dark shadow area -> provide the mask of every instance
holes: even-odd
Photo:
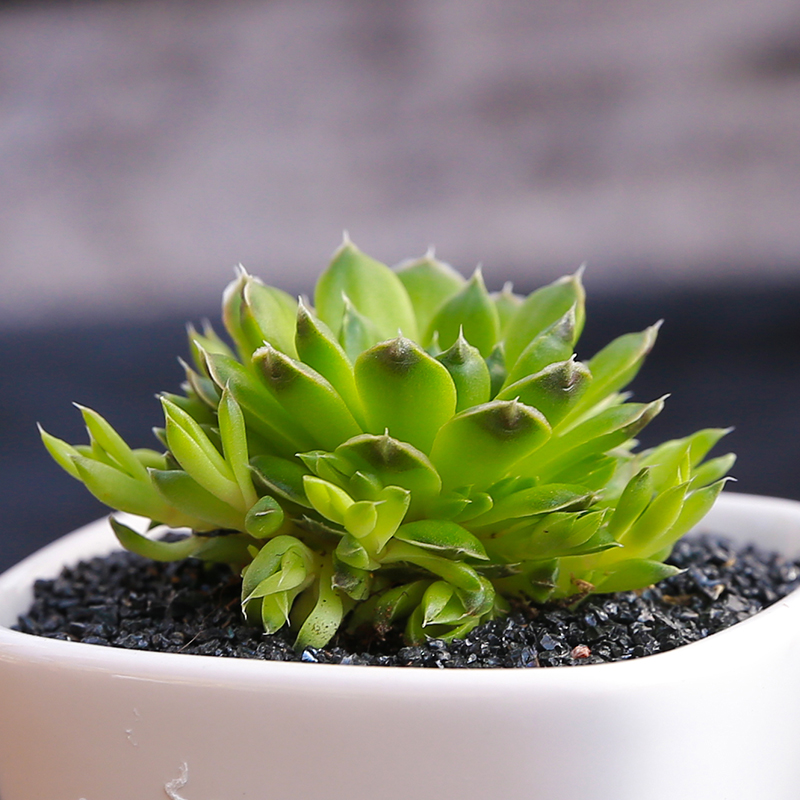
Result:
[[[697,292],[640,291],[634,296],[593,294],[590,286],[587,327],[577,352],[584,360],[616,335],[646,327],[658,319],[666,319],[658,344],[633,386],[637,398],[648,401],[668,392],[672,393],[664,412],[645,432],[642,443],[649,444],[709,426],[735,426],[735,430],[721,447],[738,452],[736,491],[800,498],[796,469],[800,456],[800,418],[796,411],[800,394],[800,287],[774,287],[720,290],[713,295]],[[106,416],[133,446],[155,446],[150,428],[161,423],[161,413],[154,395],[158,390],[177,390],[183,376],[175,356],[186,355],[183,320],[171,318],[140,325],[86,326],[23,332],[0,332],[0,381],[4,401],[0,408],[0,482],[4,514],[0,534],[0,570],[7,567],[50,540],[105,513],[105,508],[52,462],[39,441],[35,425],[38,420],[53,434],[74,443],[86,441],[79,414],[71,405],[72,400],[93,407]]]

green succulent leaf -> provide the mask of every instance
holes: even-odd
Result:
[[[495,398],[507,379],[507,374],[505,352],[503,342],[499,342],[494,348],[490,354],[485,360],[490,377],[490,398]]]
[[[254,602],[259,608],[259,620],[266,631],[271,633],[280,629],[289,619],[289,611],[295,598],[310,585],[316,576],[317,565],[312,551],[294,536],[280,535],[268,541],[258,552],[243,572],[242,590],[241,594],[243,611],[248,614]]]
[[[248,275],[244,283],[240,308],[241,327],[245,332],[251,344],[251,353],[266,342],[289,357],[295,358],[297,354],[295,343],[295,333],[297,310],[297,303],[290,295],[278,289],[266,285]]]
[[[231,349],[219,336],[213,328],[210,322],[206,319],[203,323],[203,332],[199,333],[192,323],[188,323],[186,328],[190,351],[196,368],[203,375],[209,378],[205,354],[210,353],[220,354],[234,360],[235,354]]]
[[[565,420],[565,424],[573,420],[581,412],[628,385],[638,372],[645,358],[654,346],[661,324],[660,322],[639,333],[627,334],[617,338],[590,359],[588,367],[593,377],[592,383],[571,416]]]
[[[681,570],[676,567],[652,560],[635,558],[619,562],[594,576],[594,591],[598,593],[611,593],[623,591],[630,591],[648,587],[666,578],[679,574]]]
[[[267,388],[287,413],[293,413],[300,421],[301,425],[319,446],[331,451],[340,443],[360,433],[361,429],[341,397],[326,379],[309,367],[284,355],[268,344],[253,353],[253,362],[263,377]]]
[[[412,303],[416,318],[418,332],[427,331],[433,318],[440,307],[461,290],[465,283],[464,277],[450,266],[436,259],[431,249],[424,257],[402,263],[396,269],[397,276],[404,286]]]
[[[191,526],[192,518],[188,519],[167,504],[149,480],[143,481],[132,478],[118,469],[85,456],[77,455],[72,458],[79,478],[93,495],[103,503],[116,510],[150,518],[166,524],[181,526],[187,521]]]
[[[524,301],[524,297],[513,292],[513,286],[511,282],[506,282],[501,292],[493,293],[491,296],[497,311],[500,328],[500,335],[505,336],[508,328],[517,311]]]
[[[337,336],[342,328],[346,296],[360,315],[366,317],[373,326],[380,340],[393,338],[400,331],[412,339],[417,339],[417,329],[414,311],[409,295],[398,276],[384,265],[362,252],[346,237],[344,242],[334,255],[330,265],[317,282],[315,294],[315,305],[319,316]]]
[[[198,423],[190,416],[168,400],[162,397],[166,426],[166,436],[170,451],[181,466],[199,485],[232,507],[244,509],[244,500],[233,471]]]
[[[372,558],[367,550],[357,537],[351,534],[345,534],[341,539],[335,550],[336,556],[341,562],[349,565],[354,568],[364,571],[378,568],[379,564]]]
[[[218,415],[219,431],[224,457],[232,472],[241,493],[245,507],[249,509],[258,499],[253,486],[249,465],[249,459],[246,426],[242,410],[226,386],[221,396],[218,407]]]
[[[576,511],[586,509],[595,497],[585,487],[555,484],[548,484],[524,489],[497,500],[488,512],[472,521],[473,525],[483,527],[507,520],[566,510]]]
[[[166,542],[148,538],[111,516],[109,522],[117,538],[122,546],[129,551],[153,560],[163,562],[179,561],[196,554],[203,545],[202,537],[188,536],[177,541]]]
[[[451,488],[469,484],[479,489],[486,488],[504,476],[513,465],[536,450],[550,437],[550,426],[540,412],[515,400],[505,401],[495,400],[460,413],[440,427],[431,451],[431,460],[442,478],[444,488]]]
[[[372,612],[375,628],[380,632],[386,632],[398,620],[406,618],[419,605],[430,582],[425,580],[419,580],[401,585],[385,591],[377,597],[377,601]]]
[[[429,452],[439,428],[454,414],[456,405],[456,388],[446,368],[409,339],[399,337],[375,346],[363,353],[355,363],[356,384],[365,409],[368,431],[374,434],[387,433],[394,438],[408,443],[425,453]],[[409,409],[418,409],[420,413],[409,413]]]
[[[469,281],[429,253],[392,270],[358,250],[347,237],[316,285],[315,309],[239,269],[223,295],[223,320],[234,350],[206,323],[186,328],[193,367],[181,360],[185,376],[179,392],[160,394],[166,423],[153,431],[167,452],[131,448],[98,412],[79,406],[89,435],[89,444],[70,445],[39,428],[43,443],[56,462],[108,506],[150,518],[151,524],[192,529],[188,538],[157,540],[113,520],[119,541],[130,550],[162,561],[190,557],[228,564],[242,574],[242,614],[269,634],[290,626],[298,649],[323,646],[344,623],[353,631],[370,624],[384,636],[392,625],[404,624],[407,642],[465,637],[479,623],[509,612],[510,602],[580,601],[588,593],[641,588],[677,571],[663,564],[677,539],[701,521],[725,485],[734,455],[705,459],[729,429],[709,428],[640,452],[635,437],[663,409],[664,399],[634,404],[622,389],[636,374],[655,341],[659,325],[617,338],[584,365],[573,353],[585,320],[581,270],[521,298],[507,283],[502,292],[488,294],[479,268]]]
[[[394,485],[410,491],[412,500],[411,513],[421,513],[426,506],[439,495],[441,488],[441,479],[427,456],[421,451],[411,445],[386,435],[363,434],[349,440],[336,448],[335,455],[349,464],[353,474],[370,475],[376,477],[379,485]]]
[[[220,397],[219,389],[211,379],[200,374],[194,371],[183,359],[179,359],[179,362],[184,369],[191,393],[212,410],[212,420],[213,418],[213,410],[216,410]]]
[[[426,627],[432,624],[446,624],[459,621],[467,615],[455,592],[455,587],[444,581],[434,581],[426,590],[421,603],[423,614],[422,626]]]
[[[505,338],[506,363],[513,366],[526,347],[540,334],[558,321],[574,307],[575,311],[574,337],[576,341],[582,331],[585,315],[584,309],[585,293],[582,283],[582,269],[573,275],[564,277],[534,292],[523,302],[510,322]]]
[[[285,517],[284,511],[276,499],[270,496],[266,496],[261,498],[251,506],[246,515],[244,526],[247,533],[258,539],[263,539],[273,536],[282,528]]]
[[[240,508],[234,507],[206,489],[186,471],[174,469],[168,470],[154,470],[150,469],[150,490],[168,504],[193,520],[191,526],[198,530],[211,530],[217,528],[245,531],[244,513]],[[146,514],[152,518],[159,519],[156,515]],[[169,519],[159,518],[165,523]]]
[[[497,396],[497,400],[508,400],[517,398],[522,402],[537,409],[544,415],[551,427],[555,427],[579,401],[591,383],[591,373],[582,363],[572,360],[550,364],[540,371],[507,386]]]
[[[518,466],[518,474],[538,476],[542,480],[548,480],[568,465],[596,454],[607,453],[631,440],[636,435],[656,416],[663,410],[664,402],[663,398],[648,404],[630,403],[609,408],[559,436],[553,436],[541,450]]]
[[[412,522],[400,526],[394,535],[395,539],[453,558],[470,558],[483,561],[488,560],[484,546],[476,537],[463,527],[453,522],[445,520],[421,520]]]
[[[447,350],[436,357],[438,361],[444,365],[451,377],[455,386],[457,398],[455,411],[459,412],[474,406],[488,402],[491,398],[491,377],[486,362],[482,357],[479,350],[468,343],[461,330],[454,344]]]
[[[671,548],[674,543],[702,521],[705,516],[711,509],[720,493],[729,479],[723,478],[715,483],[703,487],[688,494],[676,522],[661,538],[657,543],[658,549],[652,551],[655,552],[667,547]]]
[[[382,332],[370,319],[359,312],[346,295],[343,295],[344,309],[339,337],[339,341],[350,361],[354,362],[361,353],[385,338]]]
[[[37,423],[41,439],[48,452],[58,465],[74,478],[80,480],[82,480],[74,459],[82,455],[76,448],[64,441],[46,432],[42,426]]]
[[[308,647],[322,647],[329,641],[338,629],[345,614],[345,607],[341,596],[333,585],[334,568],[331,559],[324,559],[320,568],[317,579],[314,585],[315,595],[315,604],[301,626],[294,646],[299,650]]]
[[[353,600],[358,601],[365,600],[369,595],[372,583],[372,576],[368,571],[359,569],[339,560],[335,552],[333,556],[334,572],[331,580],[333,588],[343,593]]]
[[[626,532],[620,535],[618,539],[625,547],[627,551],[650,555],[657,549],[654,545],[667,532],[672,528],[677,521],[683,508],[689,484],[684,483],[673,487],[657,495],[642,514]]]
[[[369,536],[374,531],[378,521],[378,510],[374,501],[358,501],[353,503],[345,509],[343,516],[343,523],[345,528],[355,537],[359,539]]]
[[[253,428],[273,446],[277,455],[293,455],[300,450],[310,450],[314,445],[313,440],[301,425],[295,420],[293,415],[285,410],[255,374],[236,361],[219,354],[207,353],[206,357],[209,371],[217,385],[222,389],[227,388],[242,410],[247,426]]]
[[[485,357],[489,356],[498,340],[500,327],[498,312],[486,289],[480,268],[478,267],[470,280],[460,291],[449,299],[435,314],[429,325],[426,342],[430,341],[434,332],[438,332],[439,343],[442,348],[450,348],[462,333],[480,352]]]
[[[330,482],[314,476],[306,475],[303,479],[305,494],[315,510],[325,518],[339,525],[344,525],[346,511],[355,501],[341,488]]]
[[[594,454],[580,460],[571,462],[563,469],[552,475],[551,479],[552,483],[573,484],[579,483],[587,489],[599,493],[604,493],[603,498],[600,502],[606,503],[606,498],[613,494],[615,497],[617,491],[613,485],[614,480],[621,467],[626,464],[626,460],[620,452],[612,455]]]
[[[141,480],[147,480],[147,473],[145,468],[137,458],[132,450],[106,420],[96,412],[78,404],[74,404],[80,411],[87,429],[93,441],[97,443],[108,456],[127,474],[134,478]]]
[[[488,512],[493,507],[494,501],[491,495],[486,492],[479,492],[471,491],[468,498],[468,504],[453,518],[455,522],[465,523]]]
[[[267,491],[300,506],[312,508],[306,496],[303,480],[310,473],[301,464],[293,460],[262,454],[250,458],[250,465],[256,480]]]
[[[344,349],[336,340],[331,330],[311,313],[301,301],[298,306],[295,343],[299,358],[329,382],[344,401],[354,418],[363,426],[364,412],[356,387],[352,363]]]
[[[513,383],[539,372],[555,362],[565,362],[571,358],[576,340],[578,311],[577,304],[573,304],[563,316],[537,336],[527,345],[514,364],[506,380],[506,385]]]
[[[388,544],[385,554],[382,558],[382,563],[387,564],[406,562],[421,567],[442,578],[456,587],[472,593],[482,593],[485,589],[480,577],[474,569],[461,561],[454,561],[438,555],[434,555],[420,547],[404,542],[395,539]]]
[[[692,481],[690,485],[692,489],[696,489],[718,481],[725,476],[733,467],[736,461],[736,454],[729,453],[708,461],[699,466],[693,473]]]
[[[241,308],[243,300],[243,291],[249,276],[243,266],[238,265],[235,271],[235,279],[228,284],[223,293],[222,312],[222,318],[226,330],[235,344],[239,355],[242,359],[246,363],[252,351],[250,341],[242,327],[241,320]],[[211,350],[207,350],[208,353],[219,354],[217,347]]]

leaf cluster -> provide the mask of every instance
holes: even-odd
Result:
[[[80,406],[90,443],[73,446],[42,431],[43,442],[56,461],[109,507],[148,518],[154,526],[190,529],[178,542],[141,534],[112,517],[117,537],[126,548],[161,561],[191,557],[227,562],[242,571],[242,613],[269,633],[290,624],[299,647],[324,645],[342,625],[371,625],[381,631],[402,623],[408,640],[463,637],[479,623],[506,612],[513,597],[534,603],[644,587],[676,572],[664,562],[675,542],[707,513],[723,486],[735,456],[705,457],[727,430],[709,429],[637,453],[635,436],[663,409],[664,398],[637,404],[624,391],[655,342],[659,326],[619,337],[584,363],[574,353],[586,316],[580,270],[521,298],[510,288],[488,293],[479,269],[468,280],[430,254],[391,269],[369,257],[346,239],[317,283],[313,302],[295,299],[239,269],[223,297],[223,319],[230,345],[209,326],[187,328],[192,364],[181,362],[186,375],[181,394],[161,394],[164,425],[154,430],[162,449],[131,449],[100,414]]]

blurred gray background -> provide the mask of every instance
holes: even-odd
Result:
[[[360,246],[389,262],[423,252],[428,244],[466,271],[482,260],[490,281],[507,275],[524,282],[553,277],[588,260],[590,282],[604,284],[796,278],[800,255],[800,7],[795,0],[675,0],[669,3],[594,0],[488,2],[476,0],[233,0],[229,2],[143,0],[119,2],[5,4],[0,11],[0,313],[4,325],[103,316],[112,318],[213,304],[236,261],[290,289],[308,287],[347,227]]]
[[[70,400],[93,404],[138,445],[149,444],[149,427],[159,421],[153,392],[177,386],[184,319],[216,314],[219,296],[236,263],[291,292],[308,291],[346,228],[361,247],[388,264],[423,252],[429,246],[466,273],[481,261],[491,289],[511,278],[525,291],[587,262],[590,299],[585,356],[613,336],[667,317],[662,340],[637,392],[674,391],[674,417],[657,431],[658,439],[706,424],[736,424],[742,490],[800,496],[793,471],[798,454],[800,239],[800,7],[795,0],[679,0],[659,4],[614,0],[483,0],[275,0],[86,2],[0,2],[0,497],[6,562],[104,510],[43,457],[33,423],[38,419],[57,436],[83,440]]]

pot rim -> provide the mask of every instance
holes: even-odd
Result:
[[[166,682],[195,682],[212,685],[234,682],[238,688],[258,689],[268,683],[297,684],[309,691],[357,690],[368,693],[384,691],[387,684],[412,688],[419,692],[440,693],[444,684],[456,691],[487,693],[508,685],[533,685],[542,689],[588,691],[599,686],[671,682],[686,669],[694,676],[700,670],[718,671],[728,658],[743,661],[763,659],[763,650],[752,645],[753,636],[766,647],[774,636],[784,636],[787,630],[800,632],[800,588],[765,610],[725,630],[677,649],[629,660],[609,663],[540,668],[444,669],[286,662],[133,650],[52,639],[22,633],[0,624],[0,661],[29,662],[61,669],[101,671],[123,679]],[[66,555],[78,546],[93,539],[92,553],[103,555],[102,541],[106,539],[105,553],[117,548],[105,517],[75,531],[32,554],[0,576],[0,603],[30,586],[35,576],[50,577],[71,560]],[[720,498],[717,505],[729,518],[748,512],[753,515],[758,511],[788,520],[797,532],[797,550],[800,554],[800,501],[726,492]],[[87,558],[85,548],[77,558]]]

